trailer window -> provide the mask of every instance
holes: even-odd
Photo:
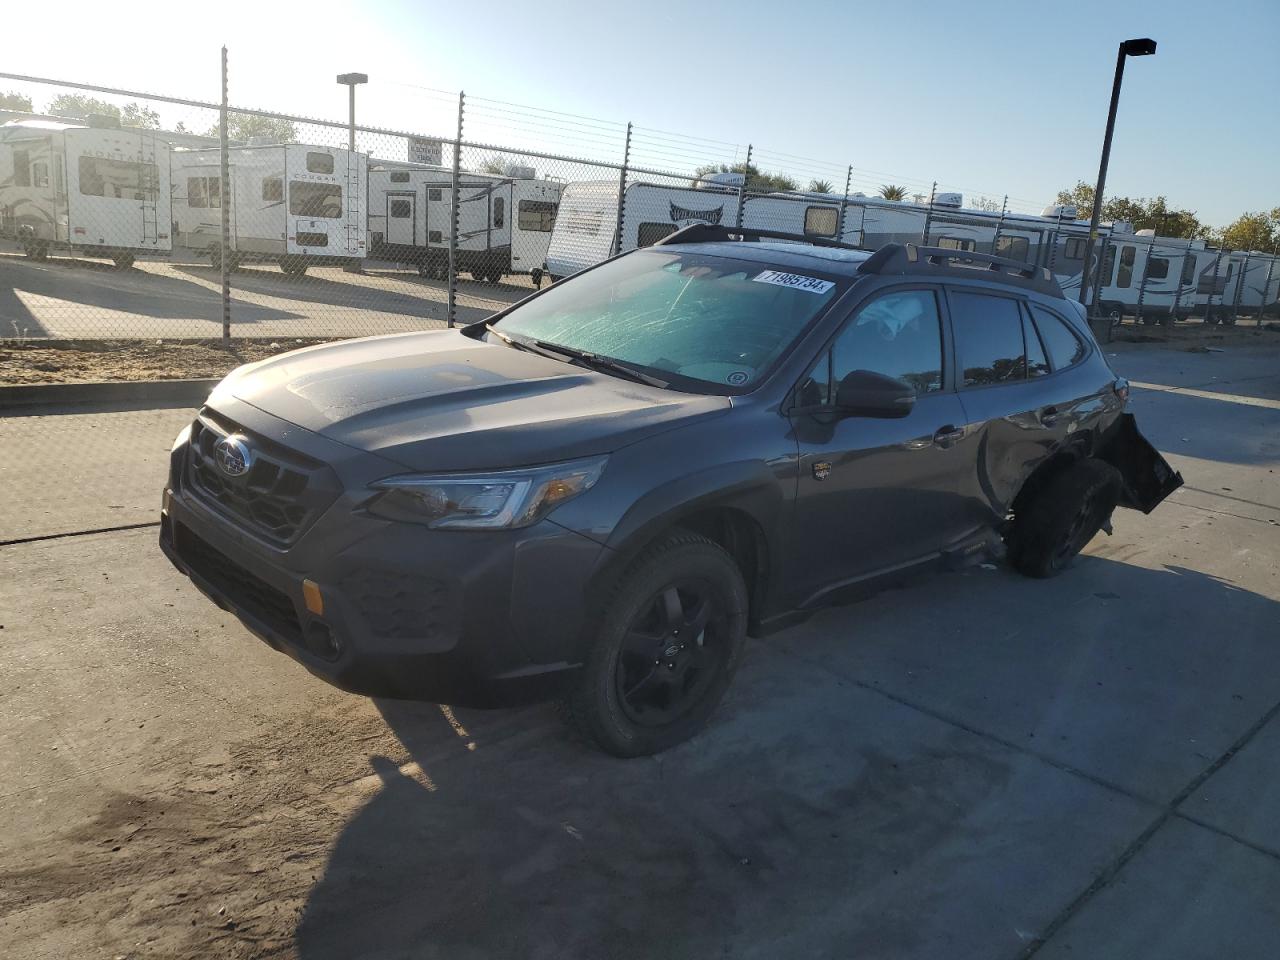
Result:
[[[1001,236],[997,241],[995,247],[995,255],[1014,260],[1025,262],[1029,259],[1029,241],[1026,237],[1008,236]]]
[[[493,224],[495,228],[502,228],[505,223],[505,198],[501,197],[496,197],[493,201]]]
[[[282,202],[284,198],[283,195],[283,178],[278,177],[265,177],[262,181],[262,200],[268,202]]]
[[[442,190],[438,188],[428,190],[428,197],[429,201],[438,201],[442,200]]]
[[[220,179],[215,177],[187,177],[187,206],[191,208],[220,208]]]
[[[650,246],[675,232],[676,228],[674,224],[666,222],[660,223],[654,222],[640,224],[638,228],[638,235],[637,246],[642,247]]]
[[[806,208],[804,222],[804,233],[811,236],[830,237],[836,237],[838,230],[839,211],[835,208],[824,206],[810,206]]]
[[[1066,238],[1063,249],[1063,258],[1067,260],[1083,260],[1085,255],[1086,241],[1084,238],[1074,237]]]
[[[520,200],[518,207],[518,226],[521,230],[537,232],[551,232],[554,226],[557,212],[557,204],[548,201]]]
[[[14,186],[31,186],[30,173],[30,165],[29,150],[13,150],[14,175]]]
[[[289,185],[289,211],[291,215],[319,218],[337,218],[342,216],[343,210],[341,186],[337,184],[314,183],[301,181],[291,181]]]
[[[1120,263],[1117,278],[1117,288],[1127,288],[1131,286],[1136,249],[1133,245],[1127,245],[1121,250]]]
[[[408,171],[402,171],[398,172],[391,172],[390,177],[390,182],[397,183],[408,183],[410,178]]]
[[[49,171],[48,164],[44,161],[37,161],[31,164],[31,175],[32,185],[36,187],[49,187]]]
[[[1181,285],[1188,285],[1194,282],[1195,278],[1195,268],[1196,262],[1194,257],[1190,255],[1184,255],[1181,276]]]
[[[1164,279],[1168,277],[1170,263],[1168,259],[1156,257],[1149,257],[1148,262],[1148,270],[1147,275],[1148,279]]]
[[[306,168],[309,173],[324,174],[332,174],[334,171],[334,158],[331,154],[316,152],[308,152],[306,155]]]
[[[155,199],[157,175],[155,164],[99,157],[81,156],[78,163],[80,193],[87,196],[135,200]]]
[[[390,216],[393,218],[398,218],[402,219],[411,217],[411,205],[408,199],[392,199],[390,206]]]
[[[975,250],[976,245],[974,240],[950,237],[941,237],[937,239],[936,245],[941,248],[970,252]]]

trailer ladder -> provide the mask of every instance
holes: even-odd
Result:
[[[362,258],[363,252],[358,247],[361,218],[364,214],[360,195],[358,154],[349,150],[346,160],[346,192],[348,200],[348,214],[346,219],[347,253]]]
[[[142,243],[158,246],[158,199],[160,183],[159,172],[156,155],[156,138],[154,130],[139,133],[139,142],[143,172],[141,213],[142,223]],[[146,148],[148,138],[150,143],[149,160]]]

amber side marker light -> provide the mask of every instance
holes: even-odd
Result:
[[[314,615],[319,616],[323,615],[324,607],[322,594],[319,585],[309,579],[304,579],[302,584],[304,600],[308,611]]]

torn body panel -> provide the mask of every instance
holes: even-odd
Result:
[[[1122,477],[1124,485],[1119,505],[1149,513],[1184,482],[1182,477],[1140,432],[1133,414],[1122,413],[1104,435],[1097,456],[1115,467]]]

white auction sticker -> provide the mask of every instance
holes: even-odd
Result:
[[[767,283],[805,291],[816,294],[824,294],[834,286],[833,282],[806,276],[768,270],[753,278],[753,282]]]

